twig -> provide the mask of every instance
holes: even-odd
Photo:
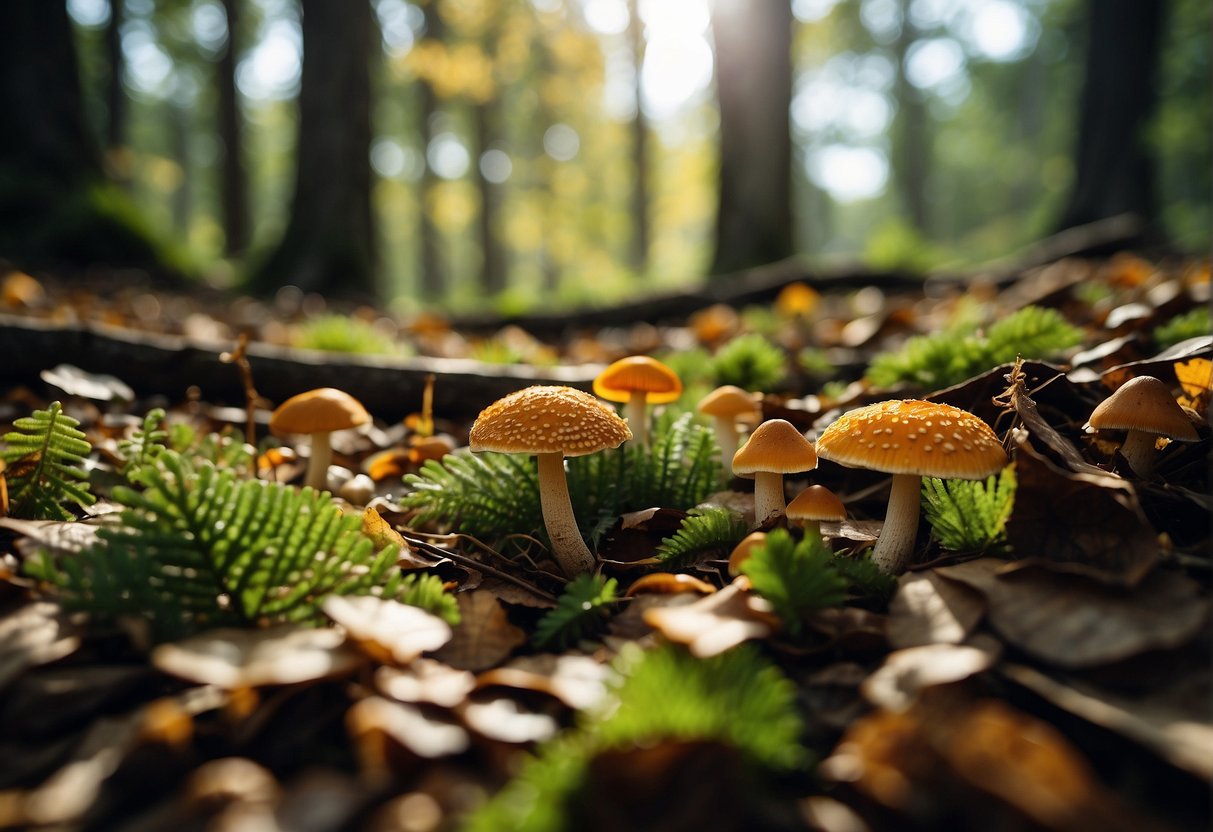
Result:
[[[443,548],[417,537],[407,534],[401,534],[405,541],[410,545],[436,557],[449,559],[468,568],[483,572],[520,587],[544,599],[553,603],[557,601],[556,597],[525,580],[481,561],[453,550]]]
[[[222,363],[234,363],[238,368],[244,393],[246,414],[245,439],[246,443],[253,448],[257,448],[256,424],[255,415],[260,399],[254,385],[251,366],[247,356],[247,349],[250,339],[248,330],[240,332],[235,350],[222,353],[219,358]],[[256,478],[257,463],[255,451],[251,463],[252,471],[251,475]]]

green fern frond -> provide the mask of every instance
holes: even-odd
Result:
[[[483,540],[497,540],[509,534],[538,531],[542,526],[536,464],[533,456],[490,453],[473,454],[461,449],[445,456],[442,460],[427,460],[417,474],[406,475],[405,482],[413,490],[400,500],[402,507],[417,511],[417,523],[441,523],[456,528],[461,532]]]
[[[141,427],[133,431],[130,436],[118,441],[118,454],[122,462],[119,472],[124,476],[128,476],[136,469],[150,463],[156,453],[167,444],[169,433],[163,429],[166,413],[162,408],[154,408],[145,415]]]
[[[454,596],[444,588],[443,582],[438,576],[429,574],[408,574],[399,582],[399,590],[395,597],[400,603],[418,607],[441,618],[453,627],[460,623],[461,615],[458,604]]]
[[[764,391],[776,388],[785,375],[787,359],[785,351],[758,333],[748,333],[735,337],[722,346],[713,357],[711,367],[717,385],[731,384],[750,391]]]
[[[1152,337],[1158,349],[1163,350],[1190,338],[1208,335],[1211,330],[1211,318],[1208,306],[1201,306],[1182,314],[1177,315],[1166,323],[1154,328],[1152,332]]]
[[[803,616],[811,612],[841,603],[845,599],[846,581],[837,571],[831,552],[818,535],[808,535],[797,544],[785,529],[776,529],[769,533],[763,545],[758,546],[741,567],[741,571],[750,578],[754,591],[767,599],[792,635],[800,634]]]
[[[75,516],[64,507],[64,503],[73,503],[81,507],[91,505],[96,499],[89,491],[88,474],[82,466],[92,449],[84,433],[77,428],[79,422],[62,411],[61,403],[55,401],[45,410],[39,410],[14,422],[15,430],[3,436],[7,447],[0,455],[7,465],[7,486],[9,494],[9,513],[14,517],[28,519],[73,520]]]
[[[727,557],[732,550],[748,532],[748,526],[739,514],[724,508],[694,509],[683,521],[675,534],[662,540],[655,554],[657,558],[673,568],[682,568],[703,559],[714,557],[720,558]]]
[[[998,365],[1014,361],[1017,356],[1046,360],[1081,342],[1081,331],[1070,325],[1057,310],[1028,306],[991,325],[983,335],[976,332],[975,324],[966,320],[935,334],[910,338],[898,352],[882,353],[874,358],[867,371],[867,377],[875,386],[888,387],[905,381],[927,390],[950,386]]]
[[[1013,467],[1007,466],[1000,474],[991,476],[985,481],[923,479],[924,512],[936,538],[945,549],[960,552],[981,552],[1001,548],[1005,541],[1005,525],[1013,508],[1016,480]]]
[[[324,494],[279,484],[237,479],[236,473],[165,450],[152,463],[132,472],[132,480],[142,491],[118,486],[113,497],[126,506],[119,525],[98,530],[99,542],[79,555],[56,563],[46,554],[27,562],[27,572],[57,588],[65,605],[107,620],[132,615],[148,622],[154,640],[172,639],[209,626],[246,626],[280,622],[314,623],[323,620],[318,606],[327,595],[374,594],[397,598],[405,585],[396,567],[397,548],[389,546],[377,552],[361,531],[360,517],[344,515]]]
[[[569,582],[558,600],[556,607],[550,610],[540,619],[532,638],[532,643],[536,648],[563,650],[597,633],[609,613],[609,608],[616,600],[617,583],[615,579],[606,579],[598,575],[583,574]]]
[[[847,556],[835,554],[831,564],[847,583],[849,594],[862,598],[870,598],[883,602],[890,601],[898,586],[897,578],[878,567],[871,559],[870,550],[864,554]]]
[[[804,766],[809,756],[799,740],[804,726],[795,706],[795,686],[759,652],[745,645],[708,659],[696,659],[680,647],[667,645],[638,655],[636,650],[624,655],[619,665],[625,676],[617,691],[617,704],[606,714],[586,714],[577,729],[546,744],[524,764],[517,777],[470,818],[466,828],[470,832],[517,830],[552,832],[577,827],[582,807],[578,797],[586,785],[590,761],[601,752],[651,746],[663,740],[718,742],[738,750],[752,772],[792,771]]]

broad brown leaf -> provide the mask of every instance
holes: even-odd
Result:
[[[435,657],[456,668],[474,671],[484,670],[501,662],[526,641],[526,633],[509,621],[503,608],[494,595],[488,591],[478,590],[457,595],[461,616],[461,624],[455,631],[452,640],[436,653]]]
[[[972,632],[985,612],[985,603],[980,593],[963,584],[943,578],[933,570],[907,573],[900,578],[898,591],[890,603],[887,631],[890,646],[901,648],[939,643],[960,643]]]

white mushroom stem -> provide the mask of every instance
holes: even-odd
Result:
[[[331,463],[332,455],[329,431],[310,434],[310,455],[305,477],[304,485],[320,491],[327,489],[327,472]]]
[[[904,572],[909,563],[917,535],[921,495],[921,476],[916,474],[894,474],[892,480],[892,486],[884,524],[871,557],[874,563],[885,572],[896,575]]]
[[[1156,434],[1138,430],[1129,430],[1119,452],[1136,475],[1143,478],[1150,476],[1153,470],[1155,455]]]
[[[538,453],[538,482],[542,514],[547,532],[552,545],[552,553],[566,577],[572,578],[580,574],[594,571],[595,559],[582,538],[574,516],[563,463],[563,453]]]
[[[786,509],[786,505],[782,473],[763,471],[759,471],[754,474],[755,484],[755,524],[761,525],[773,516],[784,516]]]
[[[738,433],[734,419],[720,416],[713,417],[715,437],[721,450],[721,458],[727,466],[730,463],[737,449],[738,441]]]
[[[633,435],[633,441],[643,447],[648,447],[647,410],[647,393],[642,390],[632,390],[625,406],[625,416]]]

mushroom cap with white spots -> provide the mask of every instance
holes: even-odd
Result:
[[[1150,376],[1138,376],[1127,381],[1094,409],[1087,424],[1093,429],[1136,430],[1159,435],[1182,441],[1198,441],[1199,433],[1173,397],[1165,382]]]
[[[949,405],[909,399],[880,402],[847,412],[825,429],[817,440],[817,451],[820,457],[847,466],[897,474],[911,474],[941,478],[982,479],[1001,470],[1009,460],[997,436],[985,422],[968,412]]]
[[[480,413],[470,431],[470,447],[473,452],[492,451],[507,453],[561,453],[566,456],[580,456],[615,447],[632,437],[629,427],[615,412],[587,393],[564,386],[533,386],[512,393],[493,403]]]

